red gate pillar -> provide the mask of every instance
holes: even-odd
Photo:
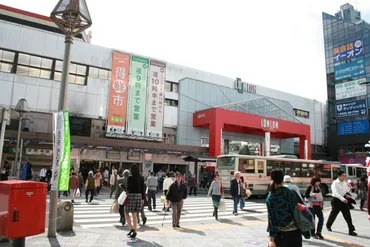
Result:
[[[212,121],[210,124],[209,131],[209,156],[212,157],[216,157],[221,154],[222,136],[222,132],[223,124],[216,121]]]

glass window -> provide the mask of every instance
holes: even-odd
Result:
[[[221,158],[217,158],[217,169],[221,170],[222,169],[233,170],[235,167],[235,157],[219,157]]]
[[[171,91],[171,84],[172,86],[171,82],[167,82],[166,80],[165,85],[165,91]]]
[[[0,61],[0,71],[3,72],[8,72],[10,73],[12,68],[12,64],[6,63],[1,63]]]
[[[69,78],[69,83],[75,83],[76,77],[75,75],[71,75],[70,73]]]
[[[310,177],[309,166],[309,164],[302,164],[301,178],[302,177]]]
[[[31,68],[32,67],[28,68],[28,76],[35,77],[40,77],[40,69],[32,68]]]
[[[69,73],[72,74],[76,74],[77,65],[73,63],[70,63],[69,68]]]
[[[260,174],[264,174],[264,170],[265,170],[264,166],[264,162],[262,161],[257,161],[257,173]]]
[[[241,159],[239,159],[239,171],[243,173],[255,173],[255,160]]]
[[[333,172],[333,179],[337,179],[338,177],[338,172],[341,170],[340,167],[334,167],[332,168]]]
[[[21,64],[25,65],[29,65],[30,59],[30,55],[20,53],[18,57],[18,63]]]
[[[85,85],[85,77],[81,76],[76,76],[75,82],[76,84]]]
[[[42,58],[40,57],[34,56],[30,56],[30,66],[39,67],[41,67],[41,62]]]
[[[41,67],[47,69],[52,69],[52,64],[53,60],[52,59],[42,58]]]
[[[172,90],[170,91],[177,93],[178,93],[178,84],[174,83],[172,83]]]
[[[40,78],[49,79],[50,79],[51,75],[51,71],[47,70],[41,70],[40,74]]]
[[[99,78],[102,79],[106,79],[104,80],[108,79],[108,72],[110,71],[103,69],[99,69]]]
[[[55,69],[56,71],[60,71],[61,72],[62,71],[63,63],[62,61],[58,60],[57,60],[55,65]]]
[[[92,77],[98,78],[99,74],[99,69],[94,67],[89,67],[89,76]]]
[[[54,75],[54,80],[57,81],[61,81],[62,73],[60,72],[55,72]]]
[[[17,69],[17,74],[20,75],[24,76],[28,76],[28,67],[23,66],[19,66],[18,64]]]
[[[86,66],[81,65],[77,65],[77,74],[82,75],[86,75]]]
[[[15,52],[11,52],[3,50],[2,52],[2,56],[0,60],[10,62],[14,63],[12,62],[14,62]]]

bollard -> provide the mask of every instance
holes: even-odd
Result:
[[[25,238],[16,238],[14,239],[10,239],[10,247],[25,247]]]
[[[66,201],[67,202],[62,202],[58,204],[57,213],[57,226],[56,228],[57,232],[64,231],[73,231],[73,222],[74,210],[74,206],[72,202]]]

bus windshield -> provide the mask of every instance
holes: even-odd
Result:
[[[235,165],[235,157],[219,157],[217,160],[217,168],[221,170],[223,169],[232,170],[234,169]]]

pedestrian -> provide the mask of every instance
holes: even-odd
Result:
[[[190,186],[189,195],[191,196],[192,191],[194,191],[194,196],[196,196],[197,190],[197,183],[195,174],[191,176],[190,182]]]
[[[40,174],[40,182],[46,182],[46,174],[47,170],[45,165],[40,171],[39,176]]]
[[[218,219],[218,209],[220,202],[222,196],[223,199],[224,195],[224,191],[222,185],[221,180],[218,174],[216,176],[215,174],[215,179],[211,184],[208,192],[207,199],[211,194],[212,196],[213,205],[214,209],[213,215],[217,221]]]
[[[164,175],[162,170],[161,170],[157,173],[158,181],[158,190],[161,191],[163,190],[163,187]]]
[[[270,188],[270,192],[266,200],[268,216],[269,247],[302,247],[302,237],[301,233],[296,224],[294,218],[294,209],[298,202],[298,196],[295,196],[293,191],[287,187],[283,185],[284,175],[282,170],[278,169],[271,170],[271,179],[273,182]]]
[[[48,167],[46,174],[46,180],[48,184],[47,191],[48,189],[48,193],[49,192],[51,188],[51,184],[52,172],[50,167]]]
[[[81,170],[78,174],[79,182],[80,196],[81,198],[82,194],[82,189],[84,186],[85,182],[82,175]]]
[[[8,161],[4,161],[4,165],[2,171],[1,169],[1,174],[0,181],[4,181],[8,180],[9,175],[10,171],[10,165]]]
[[[364,205],[367,198],[368,188],[368,184],[366,175],[362,175],[358,184],[358,199],[360,199],[360,210],[363,211],[364,209]]]
[[[182,177],[181,173],[177,173],[176,176],[176,180],[169,188],[168,192],[166,196],[166,199],[171,202],[172,212],[172,223],[174,228],[180,228],[180,220],[184,199],[188,198],[187,197],[187,190],[186,186],[182,182]]]
[[[125,217],[128,224],[130,230],[127,235],[134,239],[137,235],[137,213],[141,212],[141,207],[144,203],[145,196],[144,179],[140,174],[139,168],[137,164],[133,164],[130,169],[132,174],[128,177],[127,190],[128,202],[124,209],[125,213]],[[131,222],[130,212],[132,215],[132,220]]]
[[[355,228],[353,224],[352,225],[352,220],[349,206],[348,205],[348,201],[345,197],[345,195],[349,190],[347,183],[345,181],[346,175],[344,171],[340,170],[338,173],[338,178],[333,182],[331,186],[332,192],[332,199],[331,203],[332,207],[332,211],[330,213],[326,226],[329,232],[333,230],[331,228],[339,212],[341,212],[344,218],[347,223],[349,231],[349,235],[354,236],[355,236],[359,235],[355,232]]]
[[[284,182],[285,186],[286,186],[292,190],[294,190],[299,196],[301,201],[303,201],[303,199],[301,195],[301,193],[298,187],[294,184],[293,185],[293,181],[291,177],[292,176],[286,175],[284,177]]]
[[[79,183],[80,185],[79,179],[75,172],[72,172],[72,174],[70,178],[70,188],[72,191],[72,197],[71,202],[74,203],[74,201],[77,191],[79,188]]]
[[[245,200],[248,196],[246,192],[247,186],[246,182],[244,182],[244,178],[242,175],[240,178],[241,190],[240,205],[240,209],[243,210],[245,206]]]
[[[145,225],[147,220],[147,218],[145,214],[144,208],[149,205],[147,197],[149,196],[145,195],[144,199],[144,203],[141,206],[140,212],[138,212],[138,216],[137,217],[139,226],[140,224],[140,216],[143,222],[143,225]],[[148,191],[146,189],[147,187],[144,182],[144,191]]]
[[[91,194],[89,202],[93,202],[92,201],[94,197],[95,181],[95,177],[94,179],[93,172],[89,170],[88,177],[86,180],[85,186],[85,190],[86,202],[88,202],[88,197],[89,193]]]
[[[318,239],[323,239],[325,238],[321,234],[324,222],[323,207],[324,202],[323,197],[320,186],[321,182],[321,181],[320,177],[314,175],[310,182],[310,184],[307,188],[305,195],[309,202],[308,206],[311,212],[314,217],[317,216],[318,220],[318,224],[317,226],[316,233],[314,228],[311,232],[311,236]]]
[[[163,184],[163,195],[166,196],[168,192],[169,187],[175,182],[173,181],[175,181],[173,172],[167,172],[166,175],[166,177]],[[167,210],[168,211],[170,206],[168,205],[167,209],[166,208],[166,204],[168,204],[169,204],[169,203],[165,201],[163,207],[163,211]]]
[[[155,211],[156,207],[156,194],[158,183],[157,177],[154,176],[154,172],[152,170],[147,180],[147,187],[148,203],[148,207],[149,211],[152,211],[152,200],[153,202],[153,208]]]
[[[128,178],[130,174],[130,171],[126,169],[123,173],[122,175],[117,182],[118,186],[117,191],[116,189],[116,193],[115,197],[117,201],[122,192],[126,192],[127,194],[127,190]],[[122,204],[119,209],[120,219],[120,224],[121,222],[123,227],[125,224],[125,219],[124,210],[125,206],[126,205]]]
[[[234,199],[233,200],[234,205],[233,206],[233,213],[236,217],[238,215],[237,208],[240,201],[241,195],[241,180],[240,182],[241,173],[238,171],[236,171],[234,177],[235,175],[235,179],[232,180],[230,184],[230,198]]]
[[[102,180],[100,171],[98,168],[97,170],[94,177],[95,179],[95,196],[99,195],[101,187],[101,180]],[[117,186],[117,183],[116,184]]]
[[[115,191],[117,187],[118,177],[117,173],[118,173],[116,169],[115,170],[114,168],[113,173],[110,178],[110,188],[111,186],[110,198],[112,198],[112,196]]]

